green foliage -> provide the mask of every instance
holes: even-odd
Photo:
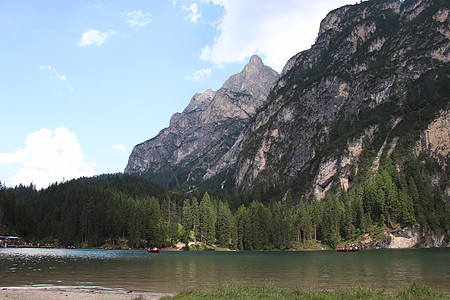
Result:
[[[354,287],[346,289],[342,289],[331,291],[309,291],[298,289],[281,289],[276,287],[272,284],[267,284],[262,286],[250,287],[240,283],[232,282],[220,286],[205,292],[193,291],[184,291],[179,293],[173,297],[167,296],[160,299],[173,299],[177,300],[200,299],[306,299],[327,300],[364,299],[383,300],[406,299],[449,299],[446,295],[436,292],[425,286],[418,286],[414,283],[408,288],[403,289],[394,295],[386,293],[382,290],[378,290],[370,287]]]
[[[13,189],[6,189],[0,193],[0,209],[3,213],[2,221],[8,229],[7,233],[18,235],[27,241],[35,242],[44,241],[58,241],[61,246],[68,245],[85,245],[92,247],[108,244],[119,244],[118,239],[128,239],[131,247],[143,247],[149,244],[162,245],[160,237],[161,221],[158,200],[154,197],[161,197],[162,191],[148,181],[130,176],[110,175],[91,178],[84,178],[63,183],[53,185],[46,189],[37,192],[33,186],[26,187],[20,186]]]
[[[216,232],[217,242],[220,246],[229,248],[231,245],[233,229],[234,224],[233,223],[233,217],[230,208],[220,200],[217,212]]]
[[[108,177],[76,180],[52,186],[38,192],[32,187],[0,188],[0,222],[6,233],[16,234],[28,241],[59,241],[59,245],[72,245],[94,247],[105,245],[120,245],[119,241],[127,240],[129,247],[138,248],[170,245],[180,242],[201,241],[208,250],[211,245],[242,250],[252,250],[289,249],[294,243],[298,249],[303,247],[299,243],[306,245],[318,245],[322,242],[332,248],[358,240],[366,233],[377,236],[382,230],[419,224],[429,231],[447,232],[449,224],[449,215],[440,190],[432,187],[423,175],[427,163],[411,156],[404,169],[400,173],[392,161],[386,160],[373,177],[345,191],[337,190],[330,192],[320,201],[314,198],[295,199],[292,192],[287,193],[282,201],[275,201],[276,193],[264,186],[248,194],[242,193],[219,197],[204,192],[199,203],[195,195],[187,195],[175,190],[163,193],[149,182],[135,177]],[[251,200],[248,205],[241,204],[239,208],[231,208],[229,203],[245,203]],[[142,196],[149,191],[154,191],[153,195]]]
[[[199,223],[201,239],[202,243],[213,244],[215,241],[215,229],[217,218],[217,211],[213,204],[210,197],[208,193],[205,193],[200,203],[199,208],[199,217],[200,223]]]

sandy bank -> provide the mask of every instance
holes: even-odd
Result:
[[[80,299],[88,299],[97,300],[101,299],[110,300],[140,299],[151,300],[159,299],[164,296],[173,296],[168,294],[147,293],[139,292],[129,292],[131,293],[116,291],[81,290],[67,289],[47,289],[25,288],[2,288],[0,291],[0,299],[43,300],[54,300],[67,299],[71,300]]]

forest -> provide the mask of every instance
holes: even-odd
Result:
[[[362,182],[346,191],[338,189],[332,190],[320,201],[312,197],[298,197],[290,191],[282,191],[272,187],[257,186],[249,192],[235,190],[231,193],[208,191],[199,191],[184,193],[177,190],[163,190],[145,179],[123,174],[105,175],[89,178],[82,178],[52,185],[38,192],[33,185],[8,188],[0,184],[0,234],[17,235],[27,242],[40,243],[52,243],[59,246],[94,247],[112,246],[117,247],[143,248],[152,246],[163,247],[178,243],[199,242],[206,249],[211,246],[240,250],[304,249],[318,246],[332,248],[351,243],[357,243],[365,234],[380,235],[384,230],[420,224],[426,232],[444,233],[448,231],[450,217],[440,187],[424,179],[423,171],[427,164],[412,158],[401,172],[392,164],[384,164],[371,179]],[[433,168],[432,163],[428,162],[428,168]]]

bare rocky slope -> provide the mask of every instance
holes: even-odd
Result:
[[[221,158],[230,148],[258,108],[264,104],[268,94],[278,78],[279,74],[264,64],[258,56],[252,56],[249,62],[240,73],[230,77],[218,91],[208,90],[201,94],[196,94],[182,113],[177,113],[172,116],[169,127],[162,130],[157,136],[134,147],[124,173],[139,174],[149,177],[164,187],[183,186],[191,188],[201,181],[206,171],[216,165]]]
[[[264,66],[258,57],[253,57],[241,73],[233,76],[216,92],[209,90],[202,94],[195,95],[183,113],[174,115],[168,128],[162,130],[158,136],[135,147],[124,172],[155,175],[169,186],[183,185],[190,188],[203,182],[213,183],[217,186],[231,186],[247,190],[262,182],[265,188],[275,186],[295,191],[297,195],[313,195],[320,199],[332,188],[341,187],[346,190],[356,180],[363,180],[375,172],[383,161],[392,159],[399,170],[403,168],[408,153],[413,152],[421,160],[435,162],[430,175],[436,186],[441,185],[449,196],[449,188],[442,182],[448,181],[449,117],[449,81],[450,57],[449,2],[442,0],[373,0],[342,7],[330,12],[321,23],[319,33],[314,45],[308,50],[298,53],[287,62],[280,77],[272,70]]]
[[[398,154],[405,150],[406,136],[417,141],[416,154],[424,153],[438,162],[441,170],[434,175],[436,183],[442,179],[448,164],[448,150],[450,146],[448,117],[449,107],[449,1],[427,0],[409,0],[403,2],[396,0],[373,1],[345,6],[330,12],[322,22],[316,42],[311,48],[292,57],[287,63],[265,106],[246,128],[230,151],[205,175],[212,177],[230,166],[234,167],[229,178],[236,186],[248,189],[260,182],[283,186],[290,185],[301,194],[313,194],[320,200],[331,187],[340,186],[346,190],[358,174],[369,177],[378,167],[381,159],[392,156],[400,169],[405,158]],[[362,157],[372,165],[362,172]]]

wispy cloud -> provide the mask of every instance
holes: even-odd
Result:
[[[23,166],[18,172],[11,177],[13,185],[34,183],[38,189],[47,187],[48,185],[58,181],[67,180],[84,176],[93,176],[95,164],[85,162],[81,146],[78,142],[75,133],[71,133],[66,127],[59,127],[53,131],[45,128],[31,133],[26,137],[25,143],[25,147],[19,149],[12,153],[0,153],[0,165],[14,164],[19,164]]]
[[[40,66],[40,69],[44,71],[47,71],[54,75],[57,79],[64,81],[67,79],[65,75],[59,73],[54,67],[47,65],[43,66]]]
[[[94,4],[94,7],[103,13],[104,13],[105,9],[105,7],[112,7],[112,4]]]
[[[122,145],[118,144],[120,145],[116,145],[112,146],[113,151],[114,150],[118,150],[122,152],[128,151],[127,150],[128,148],[126,146]]]
[[[137,28],[138,27],[142,27],[146,25],[151,22],[151,14],[149,13],[143,13],[142,10],[136,10],[138,11],[133,11],[126,13],[126,20],[125,22],[131,27]]]
[[[280,71],[288,59],[297,53],[308,48],[313,44],[319,29],[320,22],[330,10],[346,4],[353,4],[355,0],[318,0],[314,1],[304,0],[219,0],[203,0],[199,3],[207,3],[217,5],[223,8],[224,14],[218,19],[216,36],[214,40],[203,48],[200,58],[214,64],[241,62],[253,54],[259,54],[267,64],[278,71]]]
[[[202,68],[202,69],[195,71],[192,75],[188,76],[188,79],[195,81],[200,81],[208,78],[211,76],[212,68]]]
[[[183,6],[182,8],[190,13],[189,14],[186,18],[188,20],[193,23],[197,23],[200,18],[201,20],[201,13],[199,13],[198,4],[196,3],[192,3],[189,7]]]
[[[73,92],[74,90],[69,84],[67,81],[67,79],[66,75],[60,73],[56,68],[49,65],[44,65],[40,66],[40,68],[41,70],[50,74],[60,81],[63,81],[67,88],[70,92]]]
[[[113,30],[111,30],[107,32],[103,32],[93,29],[89,29],[83,33],[81,38],[79,42],[78,43],[79,46],[88,46],[93,44],[97,46],[101,46],[108,38],[116,34],[117,34],[117,32]]]

